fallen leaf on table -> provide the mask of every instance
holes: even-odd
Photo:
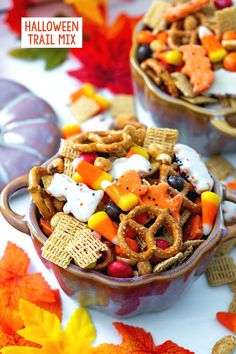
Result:
[[[23,326],[22,320],[18,310],[20,298],[25,299],[35,303],[39,302],[42,307],[44,303],[54,303],[56,299],[53,292],[40,273],[31,274],[27,274],[27,270],[30,262],[27,254],[20,248],[16,245],[10,242],[8,242],[5,252],[0,262],[0,302],[1,306],[0,317],[0,322],[1,326],[6,326],[13,330],[17,330]],[[56,307],[61,305],[56,304]]]
[[[83,19],[86,18],[98,24],[99,25],[103,24],[106,16],[105,15],[105,8],[107,4],[107,0],[65,0],[63,1],[67,4],[74,5],[79,15],[83,16]]]
[[[1,352],[1,348],[5,347],[6,346],[20,346],[37,347],[41,347],[41,346],[30,341],[25,340],[25,339],[14,331],[10,330],[7,331],[1,327],[0,328],[0,354]]]
[[[50,312],[56,314],[60,321],[62,318],[62,307],[60,294],[59,290],[52,290],[52,291],[54,295],[55,301],[53,302],[37,301],[35,301],[35,304]]]
[[[131,18],[125,14],[121,14],[112,25],[96,26],[87,23],[84,27],[84,40],[82,49],[74,48],[72,50],[72,54],[78,58],[83,65],[80,69],[69,71],[69,75],[74,77],[83,82],[89,82],[99,88],[108,88],[114,93],[125,93],[130,94],[133,92],[129,59],[129,55],[132,39],[132,33],[135,25],[139,18]]]
[[[236,333],[236,314],[228,312],[218,312],[216,315],[217,320],[225,327],[234,333]]]
[[[6,16],[5,20],[6,22],[10,27],[13,31],[19,34],[21,33],[21,17],[27,17],[27,6],[29,2],[29,0],[12,0],[12,5]]]
[[[81,308],[76,309],[68,323],[65,330],[62,329],[60,322],[57,316],[25,300],[20,300],[20,314],[23,320],[25,328],[18,331],[19,335],[28,340],[41,345],[41,348],[35,348],[14,346],[4,347],[2,350],[2,354],[50,354],[54,353],[57,354],[84,354],[91,353],[93,349],[90,345],[92,341],[94,341],[96,334],[95,330],[88,313],[85,309]]]
[[[46,70],[50,70],[54,69],[59,66],[67,59],[69,51],[67,48],[17,48],[9,51],[9,55],[15,58],[20,59],[32,61],[41,59],[44,60],[45,64],[45,68]]]
[[[152,335],[141,328],[126,325],[121,323],[115,322],[114,325],[117,330],[122,337],[122,343],[118,345],[108,344],[102,344],[94,349],[94,353],[101,354],[164,354],[195,354],[181,347],[170,341],[166,341],[166,342],[160,345],[156,346],[153,340]]]

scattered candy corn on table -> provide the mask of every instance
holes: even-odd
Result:
[[[159,343],[169,339],[199,354],[205,354],[210,353],[212,347],[218,339],[231,333],[214,320],[217,311],[226,311],[232,298],[232,294],[227,286],[212,288],[208,286],[205,276],[203,275],[191,288],[187,294],[171,308],[163,312],[141,316],[122,321],[128,324],[142,327],[146,330],[151,332],[155,341]],[[6,51],[17,45],[13,36],[2,23],[2,17],[0,17],[0,57],[1,61],[0,76],[16,80],[27,86],[37,94],[48,100],[58,113],[62,123],[75,122],[67,105],[69,95],[78,88],[78,83],[67,75],[66,71],[73,68],[77,65],[72,58],[59,68],[47,74],[43,69],[43,64],[39,62],[35,63],[19,62],[7,57]],[[31,258],[31,272],[41,272],[46,279],[53,288],[60,288],[56,280],[41,262],[36,253],[29,237],[15,230],[0,215],[1,229],[0,256],[2,255],[8,240],[14,242],[25,250]],[[114,319],[95,311],[90,311],[92,317],[97,330],[97,343],[106,342],[118,343],[120,339],[111,324]],[[69,298],[61,291],[63,303],[63,322],[66,323],[77,305],[76,296]],[[11,206],[19,213],[24,214],[28,199],[27,195],[21,195],[14,199]],[[147,113],[142,112],[140,107],[138,115],[150,125],[151,121]],[[236,167],[236,155],[227,156]],[[236,249],[231,254],[236,261]],[[147,1],[143,7],[147,8]]]

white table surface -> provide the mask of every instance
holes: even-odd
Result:
[[[208,286],[205,275],[202,275],[176,304],[169,309],[159,313],[144,315],[122,321],[128,324],[142,327],[146,330],[151,332],[156,343],[159,344],[169,339],[198,354],[206,354],[211,353],[211,348],[218,339],[230,333],[216,321],[215,314],[219,311],[226,311],[232,298],[232,294],[227,286],[212,288]],[[1,15],[0,20],[0,76],[15,80],[25,85],[50,103],[58,114],[61,123],[74,121],[68,108],[69,95],[79,87],[79,82],[65,74],[67,70],[77,68],[79,63],[72,57],[60,67],[52,71],[46,72],[44,71],[42,62],[28,62],[15,60],[7,55],[8,50],[18,46],[19,42],[6,26]],[[21,247],[27,252],[31,259],[30,272],[41,272],[52,287],[59,288],[58,283],[50,272],[44,266],[38,257],[29,237],[19,232],[9,225],[0,214],[1,235],[0,250],[0,256],[3,254],[7,241],[12,241]],[[95,344],[105,342],[120,343],[120,338],[111,324],[116,319],[95,311],[90,311],[93,320],[97,330],[97,339]],[[111,9],[112,18],[122,10],[127,10],[133,14],[137,14],[144,11],[150,1],[136,1],[135,4],[121,2],[113,5]],[[70,298],[61,291],[63,306],[63,325],[67,320],[78,305],[76,297]],[[13,200],[12,205],[17,212],[24,214],[29,198],[25,195]],[[39,9],[42,16],[55,14],[55,5]],[[230,252],[236,261],[236,250]],[[71,9],[62,8],[69,14]],[[34,14],[36,10],[32,10],[30,14]],[[61,7],[57,5],[59,11]]]

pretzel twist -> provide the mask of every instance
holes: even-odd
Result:
[[[180,226],[174,218],[170,214],[168,210],[160,209],[154,206],[141,205],[136,207],[130,211],[127,215],[123,217],[118,230],[118,239],[119,245],[126,255],[132,259],[140,261],[144,261],[150,259],[154,255],[163,259],[171,257],[178,253],[182,245],[182,231]],[[126,241],[126,229],[129,228],[137,232],[145,241],[148,247],[142,252],[138,253],[132,250],[129,246]],[[173,238],[173,242],[171,246],[165,250],[161,249],[156,246],[155,237],[156,232],[163,226],[166,226],[171,230]],[[156,219],[152,225],[148,228],[138,223],[135,219],[138,216],[144,213],[148,213],[149,215],[156,216]]]
[[[112,130],[110,131],[84,132],[76,136],[71,139],[74,144],[74,149],[80,152],[93,152],[95,151],[109,153],[115,153],[123,150],[127,150],[131,147],[132,143],[132,139],[130,135],[125,131],[116,131]]]
[[[51,218],[56,212],[53,202],[53,198],[49,195],[41,185],[41,178],[48,175],[47,169],[42,167],[35,167],[30,170],[28,183],[29,185],[28,190],[41,215],[45,218],[47,219],[51,219]]]

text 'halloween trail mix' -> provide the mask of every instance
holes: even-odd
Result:
[[[29,191],[40,214],[40,225],[47,238],[42,248],[42,257],[66,269],[72,261],[81,268],[89,270],[93,269],[113,277],[126,278],[164,271],[178,266],[191,256],[197,247],[201,245],[210,233],[214,225],[219,205],[219,197],[214,191],[214,181],[198,154],[190,147],[177,143],[178,131],[169,129],[143,128],[138,129],[128,124],[123,130],[111,130],[95,132],[84,132],[62,141],[58,156],[45,167],[34,167],[29,173]]]
[[[161,90],[170,95],[196,105],[201,105],[207,108],[219,107],[219,105],[225,108],[235,108],[236,94],[236,7],[234,2],[230,0],[196,0],[175,3],[153,0],[152,4],[143,19],[136,37],[136,59],[141,68],[154,82]]]

